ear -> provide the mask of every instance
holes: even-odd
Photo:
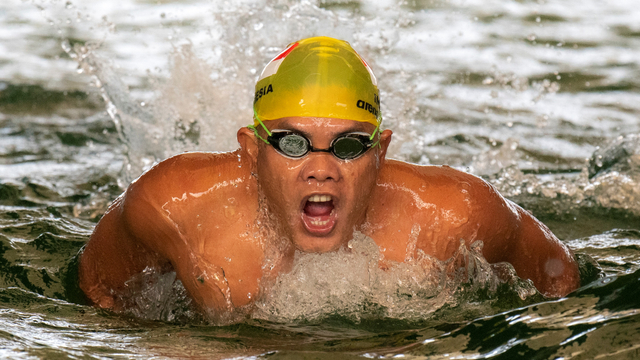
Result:
[[[381,165],[383,164],[385,159],[388,148],[391,141],[392,135],[392,131],[388,129],[386,129],[380,133],[380,143],[379,141],[380,148],[378,153],[379,155],[379,160]]]
[[[252,171],[256,172],[255,171],[255,166],[257,163],[258,150],[258,146],[257,139],[253,131],[247,127],[243,127],[238,130],[237,135],[237,140],[240,145],[242,151],[248,158],[252,165]]]

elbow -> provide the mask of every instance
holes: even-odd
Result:
[[[580,286],[580,276],[577,263],[571,258],[565,260],[556,258],[548,258],[545,263],[542,269],[541,283],[535,285],[544,296],[556,298],[565,296],[575,290]]]

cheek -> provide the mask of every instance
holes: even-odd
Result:
[[[257,159],[256,170],[260,180],[265,181],[269,181],[276,184],[284,184],[294,182],[296,179],[300,165],[300,161],[293,160],[285,157],[273,151],[261,151]],[[285,187],[288,185],[280,185]]]
[[[356,164],[344,174],[345,182],[345,187],[347,187],[355,202],[356,208],[360,204],[364,205],[368,201],[366,201],[375,186],[376,179],[378,171],[375,165],[376,160],[373,158]]]
[[[292,200],[290,195],[292,184],[295,180],[295,173],[289,169],[289,165],[285,159],[271,158],[268,156],[259,156],[256,169],[258,181],[271,208],[279,212],[283,209],[289,208],[292,204],[289,204]]]

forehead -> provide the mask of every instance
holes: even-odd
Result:
[[[310,134],[317,134],[321,133],[332,134],[337,134],[347,132],[365,132],[370,133],[374,131],[375,126],[369,123],[361,122],[352,120],[328,118],[304,117],[290,117],[264,122],[271,129],[280,129],[295,130]]]

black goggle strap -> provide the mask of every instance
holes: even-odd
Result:
[[[257,120],[269,136],[272,136],[272,134],[259,117],[255,108],[253,110],[255,119]],[[257,129],[254,125],[248,125],[247,127],[252,130],[254,131],[255,136],[263,141],[267,144],[270,144],[268,140],[260,136]]]

